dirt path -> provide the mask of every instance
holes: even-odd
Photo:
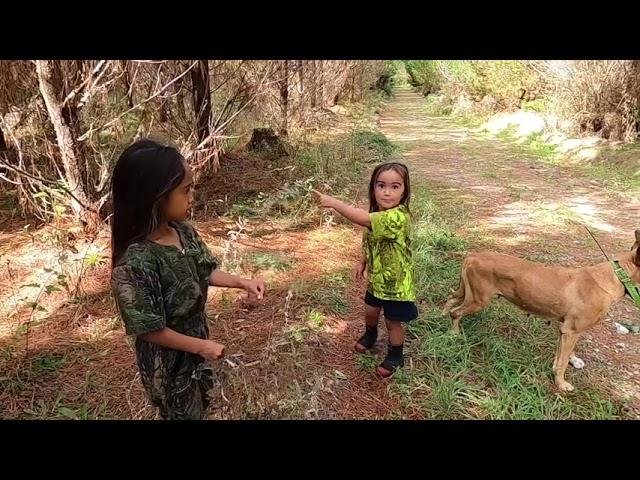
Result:
[[[572,221],[584,222],[592,230],[607,253],[629,249],[633,241],[633,231],[639,226],[640,204],[637,200],[606,189],[604,184],[581,176],[573,168],[550,167],[536,160],[533,156],[515,152],[513,146],[499,140],[492,140],[459,125],[449,118],[432,116],[426,113],[424,98],[405,87],[397,90],[396,99],[380,118],[379,125],[382,132],[403,149],[403,160],[410,166],[413,184],[423,183],[434,193],[447,218],[472,247],[484,247],[528,257],[533,260],[575,266],[601,262],[602,255],[584,228]],[[610,367],[611,376],[603,380],[614,394],[627,398],[634,407],[640,407],[640,335],[623,336],[616,333],[612,322],[637,323],[638,311],[628,299],[614,306],[604,322],[583,336],[576,349],[587,363],[599,363]]]

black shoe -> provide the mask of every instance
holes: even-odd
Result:
[[[364,334],[360,338],[357,342],[355,346],[355,351],[359,353],[364,353],[368,350],[373,347],[377,340],[378,332],[377,326],[375,327],[366,326],[366,330]]]
[[[387,378],[393,375],[397,369],[404,366],[403,345],[395,346],[389,345],[388,353],[385,359],[380,365],[377,370],[378,374],[383,378]]]

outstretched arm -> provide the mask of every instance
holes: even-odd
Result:
[[[263,298],[265,291],[264,281],[260,278],[250,279],[246,279],[215,269],[209,277],[209,284],[212,286],[235,288],[246,290],[250,295],[254,295],[259,299]]]
[[[371,223],[370,219],[369,212],[363,209],[349,205],[333,197],[321,193],[316,190],[312,190],[323,208],[332,208],[350,221],[358,225],[365,227],[370,227]]]

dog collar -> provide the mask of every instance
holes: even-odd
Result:
[[[623,284],[625,288],[626,293],[630,295],[636,305],[640,307],[640,292],[638,288],[635,284],[630,278],[624,269],[620,266],[619,262],[614,260],[615,261],[611,261],[612,266],[617,277]]]

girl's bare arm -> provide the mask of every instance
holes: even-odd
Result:
[[[321,193],[313,189],[314,193],[323,207],[333,209],[352,222],[363,227],[370,227],[371,223],[370,219],[369,212],[363,209],[349,205],[333,197]]]

